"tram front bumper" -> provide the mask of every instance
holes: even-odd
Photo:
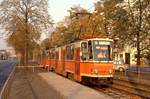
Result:
[[[81,76],[89,77],[98,78],[112,78],[113,77],[112,73],[111,75],[101,75],[91,74],[87,74],[81,73]]]

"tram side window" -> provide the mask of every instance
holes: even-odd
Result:
[[[88,41],[88,49],[89,59],[93,59],[92,49],[92,45],[91,41]]]
[[[69,57],[69,46],[67,46],[66,49],[66,58],[68,61]]]
[[[56,59],[59,59],[59,53],[60,52],[56,51]]]
[[[71,54],[70,52],[71,56],[70,54],[71,57],[70,57],[72,61],[74,58],[74,46],[72,44],[71,49]]]
[[[81,45],[81,49],[82,53],[81,58],[83,60],[87,60],[88,58],[88,50],[87,43],[86,42],[82,42]]]
[[[67,52],[67,57],[66,55],[67,60],[73,60],[74,58],[74,46],[72,44],[71,46],[67,46],[66,50]]]
[[[56,59],[56,55],[54,54],[56,54],[54,50],[53,49],[50,53],[50,58],[52,59]]]
[[[48,51],[47,50],[46,55],[46,56],[49,61],[50,57],[50,52]]]
[[[44,58],[46,56],[46,52],[44,51],[42,51],[42,57]],[[3,56],[4,55],[1,55],[1,60]]]

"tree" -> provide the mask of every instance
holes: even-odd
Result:
[[[150,17],[149,19],[150,15],[148,12],[150,11],[150,2],[147,0],[133,0],[132,2],[129,0],[128,1],[129,17],[129,22],[130,28],[129,26],[128,36],[129,40],[132,45],[134,44],[136,45],[137,55],[137,71],[140,64],[140,59],[142,56],[143,52],[148,50],[149,52],[150,46]]]
[[[44,39],[41,43],[41,46],[44,50],[48,50],[50,47],[50,42],[49,38]]]
[[[114,41],[115,46],[117,46],[117,48],[122,50],[124,47],[125,42],[124,41],[126,35],[128,30],[128,13],[124,8],[124,4],[123,0],[102,0],[95,3],[95,16],[97,16],[96,20],[97,22],[94,22],[95,25],[97,23],[97,29],[96,33],[98,33],[99,37],[105,37],[109,38],[114,39],[115,42],[117,38],[118,39],[116,44]],[[97,21],[98,19],[99,21]]]
[[[69,10],[68,10],[70,13],[70,15],[66,17],[65,18],[63,21],[58,23],[56,27],[54,34],[53,32],[50,38],[50,40],[52,44],[53,48],[56,45],[60,46],[61,45],[67,44],[76,40],[80,39],[83,34],[85,34],[86,30],[87,23],[89,19],[89,16],[87,10],[79,6],[74,6]]]
[[[80,36],[84,34],[85,32],[86,34],[86,27],[89,22],[90,13],[85,9],[79,6],[74,6],[68,11],[70,12],[70,16],[69,17],[71,21],[69,25],[68,26],[68,31],[69,33],[74,35],[73,41],[76,40],[80,39]]]
[[[49,27],[51,23],[50,17],[48,14],[48,0],[10,0],[3,0],[0,6],[1,15],[0,18],[1,19],[0,22],[2,25],[6,30],[7,31],[10,38],[8,38],[8,41],[11,42],[10,40],[14,41],[19,47],[19,45],[21,46],[17,49],[23,50],[25,51],[21,51],[24,56],[24,61],[26,66],[28,59],[29,46],[31,46],[33,41],[35,42],[39,39],[40,35],[41,32]],[[10,45],[14,46],[16,45],[12,44]],[[14,39],[16,40],[11,40]]]
[[[103,25],[101,27],[103,31],[104,33],[105,31],[106,36],[110,38],[114,38],[117,37],[117,34],[123,32],[123,30],[126,26],[123,25],[127,25],[125,23],[128,17],[127,18],[127,13],[123,7],[119,5],[121,5],[123,1],[124,0],[102,0],[98,2],[95,5],[95,11],[97,15],[97,16],[101,16],[102,21],[101,21]],[[121,26],[123,27],[120,27]]]
[[[136,44],[137,54],[137,65],[139,68],[140,64],[140,59],[143,55],[142,54],[149,52],[150,46],[150,24],[149,16],[150,16],[148,12],[150,11],[150,4],[149,0],[128,0],[128,2],[121,0],[101,0],[95,4],[96,8],[95,12],[96,11],[99,14],[103,15],[103,17],[104,21],[102,21],[104,25],[103,24],[103,29],[108,36],[109,37],[115,39],[115,38],[119,38],[119,45],[121,45],[120,48],[124,46],[121,46],[126,44],[134,47]]]

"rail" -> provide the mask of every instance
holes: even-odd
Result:
[[[14,66],[11,72],[4,85],[2,88],[1,92],[0,93],[0,99],[8,99],[9,95],[10,87],[13,80],[14,74],[15,74],[15,70],[16,66]]]
[[[127,76],[117,76],[114,78],[113,85],[111,87],[121,90],[123,90],[130,93],[135,94],[142,97],[147,98],[149,99],[150,97],[150,79],[147,78],[149,78],[148,76],[144,78],[144,76],[139,78],[132,73],[130,74],[125,75]]]

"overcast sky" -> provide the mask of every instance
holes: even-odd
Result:
[[[0,49],[4,49],[8,48],[7,44],[5,40],[6,38],[4,34],[5,34],[3,29],[2,29],[0,25]]]
[[[69,15],[68,11],[66,11],[70,9],[70,7],[72,7],[74,5],[79,5],[84,8],[92,10],[92,7],[94,9],[93,5],[94,7],[94,1],[97,1],[95,0],[49,0],[49,5],[50,9],[49,7],[49,12],[52,18],[55,22],[61,21],[64,17],[65,16]]]

